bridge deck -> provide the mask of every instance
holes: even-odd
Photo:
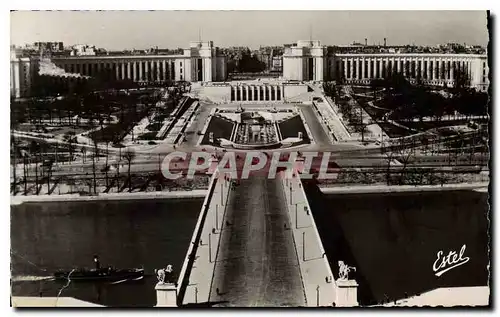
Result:
[[[254,176],[247,180],[242,180],[240,185],[233,190],[229,199],[229,208],[226,212],[210,296],[210,302],[223,306],[266,306],[270,307],[289,306],[305,306],[305,297],[297,255],[293,244],[293,240],[289,217],[286,208],[286,204],[281,185],[278,181]]]

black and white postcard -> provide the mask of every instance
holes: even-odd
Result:
[[[11,307],[201,307],[331,307],[417,307],[490,306],[490,122],[492,70],[488,11],[11,11],[10,62],[10,149]]]

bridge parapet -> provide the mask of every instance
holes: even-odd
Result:
[[[220,233],[229,195],[231,187],[231,180],[226,175],[215,170],[210,181],[208,191],[203,204],[198,219],[178,280],[178,306],[182,305],[206,303],[209,301],[211,285],[219,246]]]
[[[299,173],[295,170],[287,172],[281,172],[280,178],[283,186],[285,199],[288,207],[291,225],[301,273],[306,299],[307,306],[358,306],[356,296],[357,288],[350,287],[346,288],[342,282],[342,287],[337,283],[343,281],[335,281],[327,256],[325,252],[304,190],[302,184]],[[358,286],[353,280],[349,285]]]

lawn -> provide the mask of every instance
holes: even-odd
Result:
[[[226,119],[222,118],[218,116],[213,116],[211,119],[207,129],[203,137],[202,144],[210,144],[209,137],[210,133],[213,133],[214,140],[218,138],[223,138],[229,140],[234,126],[234,123]]]
[[[309,137],[302,121],[302,120],[299,115],[297,115],[278,124],[283,139],[285,139],[291,137],[297,138],[296,137],[298,136],[298,132],[302,132],[303,138],[305,142],[309,143]]]
[[[403,128],[394,125],[388,122],[379,122],[378,124],[384,131],[389,137],[394,138],[406,136],[412,135],[411,131],[409,131]]]

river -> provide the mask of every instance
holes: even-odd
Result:
[[[144,267],[147,276],[141,281],[127,282],[116,284],[108,283],[73,282],[61,292],[61,296],[67,296],[108,306],[131,307],[150,307],[156,304],[154,269],[164,267],[171,263],[179,274],[202,205],[203,199],[161,200],[148,200],[25,203],[17,206],[11,206],[11,245],[12,295],[20,296],[56,296],[65,283],[46,280],[57,269],[69,270],[74,267],[93,267],[93,255],[99,255],[102,266],[129,267]]]
[[[358,298],[362,306],[419,294],[438,287],[469,286],[486,286],[488,279],[488,193],[464,191],[322,195],[315,186],[305,185],[314,217],[333,272],[337,275],[337,261],[342,260],[358,269],[353,276],[359,283]],[[25,280],[12,283],[12,294],[18,296],[56,296],[65,284],[39,279],[49,277],[56,270],[82,266],[93,267],[93,254],[99,255],[102,264],[120,267],[144,267],[148,276],[142,281],[115,284],[73,282],[61,292],[61,296],[68,296],[108,306],[129,307],[150,307],[156,304],[154,269],[172,264],[178,273],[186,254],[202,203],[202,199],[158,200],[28,203],[11,207],[12,278]],[[437,277],[432,267],[438,252],[458,251],[466,245],[464,256],[470,258],[468,262]]]
[[[314,195],[309,187],[307,196],[315,196],[315,206],[311,205],[316,223],[334,274],[338,273],[338,261],[341,260],[357,269],[351,276],[359,282],[358,299],[362,305],[371,305],[417,295],[441,287],[486,286],[488,282],[489,246],[488,193],[479,193],[471,190],[424,192],[359,194],[327,195]],[[433,267],[438,252],[442,251],[445,256],[451,251],[459,252],[465,244],[465,251],[463,256],[469,258],[468,262],[447,272],[440,276],[436,276]]]

